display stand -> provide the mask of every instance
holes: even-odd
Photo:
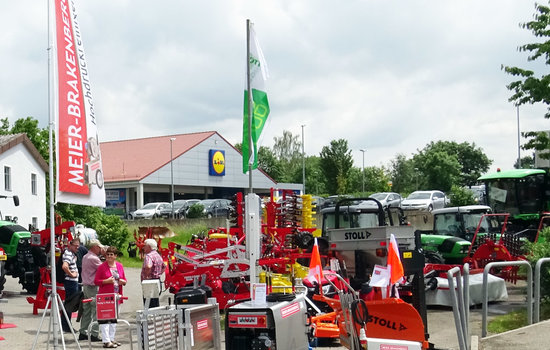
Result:
[[[154,298],[159,298],[161,289],[160,282],[160,280],[156,279],[152,280],[143,280],[142,283],[142,291],[143,297],[145,300],[145,307],[144,305],[145,310],[149,310],[150,300]]]
[[[56,350],[59,345],[57,335],[59,333],[63,349],[66,348],[64,336],[61,326],[60,310],[61,310],[70,328],[76,344],[79,350],[81,349],[77,337],[67,313],[63,305],[60,295],[56,292],[52,290],[52,284],[43,284],[49,292],[49,295],[47,301],[33,344],[32,349],[35,349],[43,326],[46,315],[51,303],[50,318],[50,322],[48,326],[48,335],[47,342],[49,345],[50,337],[53,331],[53,346]],[[52,267],[52,280],[55,281],[55,271]],[[61,289],[64,287],[57,287],[57,289]]]
[[[119,323],[121,322],[127,325],[130,345],[130,348],[133,350],[132,335],[132,329],[130,323],[127,321],[122,319],[118,319],[119,314],[118,311],[119,299],[127,299],[127,297],[123,297],[116,293],[103,293],[96,295],[96,310],[97,320],[92,321],[88,327],[87,331],[88,337],[88,345],[89,349],[92,349],[91,335],[93,326],[102,323]],[[94,300],[92,299],[88,299],[84,301],[87,302]]]

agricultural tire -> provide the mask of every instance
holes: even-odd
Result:
[[[25,276],[21,276],[19,280],[20,284],[24,287],[22,288],[26,290],[31,294],[36,294],[40,283],[40,267],[43,267],[47,265],[47,254],[38,247],[32,247],[31,251],[33,258],[33,264],[32,268],[33,272],[33,279],[25,281]]]
[[[96,183],[99,188],[102,189],[104,185],[104,180],[103,175],[101,170],[98,170],[96,173]]]
[[[1,296],[2,292],[4,289],[6,281],[5,270],[5,261],[0,261],[0,294]]]
[[[39,270],[37,267],[34,272],[34,277],[32,281],[28,281],[26,282],[24,281],[24,277],[20,277],[20,282],[25,290],[27,290],[27,292],[31,294],[35,294],[37,293],[40,281],[40,275]]]
[[[31,251],[33,256],[34,264],[40,268],[40,267],[44,267],[48,265],[48,254],[39,247],[35,246],[33,246]]]
[[[313,244],[313,237],[311,233],[306,231],[299,231],[294,237],[294,244],[300,248],[305,249],[311,248]]]
[[[442,255],[438,252],[432,251],[424,251],[425,261],[426,263],[439,264],[444,264],[444,259]]]

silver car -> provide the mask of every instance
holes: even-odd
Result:
[[[432,211],[433,209],[437,209],[444,208],[447,203],[447,197],[443,192],[435,190],[430,191],[416,191],[410,194],[407,198],[402,201],[401,206],[402,210],[423,210]]]
[[[384,209],[390,207],[401,207],[401,203],[403,199],[401,195],[397,193],[391,192],[382,192],[378,193],[374,193],[368,197],[373,198],[379,201]]]
[[[162,202],[156,202],[152,203],[148,203],[140,209],[136,210],[132,215],[134,219],[152,219],[160,217],[160,213],[162,209],[170,207],[170,203]]]

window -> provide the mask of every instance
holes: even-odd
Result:
[[[31,173],[31,194],[33,195],[37,195],[37,175],[33,173]]]
[[[5,190],[7,191],[11,191],[11,168],[8,166],[4,166],[4,178]]]

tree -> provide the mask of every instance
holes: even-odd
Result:
[[[534,154],[531,156],[525,156],[521,158],[521,166],[519,165],[517,159],[514,163],[514,166],[512,166],[516,169],[520,168],[525,169],[531,169],[535,168],[535,163]]]
[[[348,174],[353,165],[351,150],[349,150],[347,140],[343,139],[331,141],[330,146],[324,146],[320,154],[320,167],[324,175],[326,188],[329,194],[345,194],[348,189]]]
[[[420,173],[418,169],[415,170],[414,162],[403,154],[397,154],[395,158],[390,163],[389,175],[392,182],[392,191],[404,194],[412,192],[422,187],[421,178]]]
[[[278,182],[281,182],[282,167],[280,163],[276,158],[273,152],[269,147],[265,146],[260,146],[258,153],[258,168],[262,170],[274,180]],[[238,143],[234,145],[237,150],[242,153],[242,143]]]
[[[298,169],[302,170],[302,158],[301,147],[302,145],[298,138],[298,135],[293,135],[289,130],[283,130],[283,137],[274,137],[273,153],[279,162],[282,169],[285,169],[281,174],[281,182],[292,182],[292,176],[296,171]],[[303,181],[300,178],[300,183]]]
[[[541,102],[549,106],[544,116],[546,119],[550,118],[550,74],[543,74],[538,78],[533,71],[516,67],[502,66],[505,72],[520,79],[510,83],[506,86],[514,94],[508,99],[518,106],[529,103],[530,104]],[[540,58],[544,59],[546,65],[550,64],[550,7],[535,4],[536,11],[533,21],[520,24],[522,28],[530,30],[536,38],[545,38],[538,42],[523,45],[517,48],[519,51],[528,52],[528,61],[535,61]],[[527,149],[534,149],[547,152],[541,153],[541,157],[546,159],[550,158],[550,140],[544,131],[522,133],[522,135],[531,140],[521,148]]]
[[[323,173],[320,167],[320,158],[317,156],[310,156],[305,158],[306,189],[306,193],[318,195],[326,193],[325,181],[324,180]],[[300,171],[299,176],[301,180],[302,175]]]
[[[465,142],[459,144],[453,141],[431,141],[426,147],[413,157],[414,164],[422,173],[428,187],[445,191],[449,191],[452,185],[467,186],[473,185],[477,182],[477,178],[487,171],[492,162],[475,143],[470,144]]]
[[[423,181],[429,190],[440,190],[446,192],[450,191],[452,185],[458,182],[460,173],[460,164],[455,156],[440,150],[428,150],[425,152],[421,152],[413,157],[414,163],[424,176]]]
[[[370,193],[391,191],[391,188],[389,184],[390,178],[385,169],[382,167],[371,166],[364,169],[364,186],[365,190],[363,193],[363,174],[360,168],[354,167],[350,170],[349,177],[349,188],[350,192],[356,193],[357,196],[366,196]]]
[[[43,129],[38,127],[38,120],[31,117],[26,117],[28,118],[16,120],[11,129],[7,118],[0,119],[1,126],[0,127],[0,134],[3,135],[10,134],[25,133],[47,163],[49,159],[49,130],[46,128]]]
[[[283,168],[280,163],[275,156],[274,152],[268,147],[264,146],[260,146],[258,153],[258,167],[266,173],[273,179],[276,181],[279,181],[283,172]]]

